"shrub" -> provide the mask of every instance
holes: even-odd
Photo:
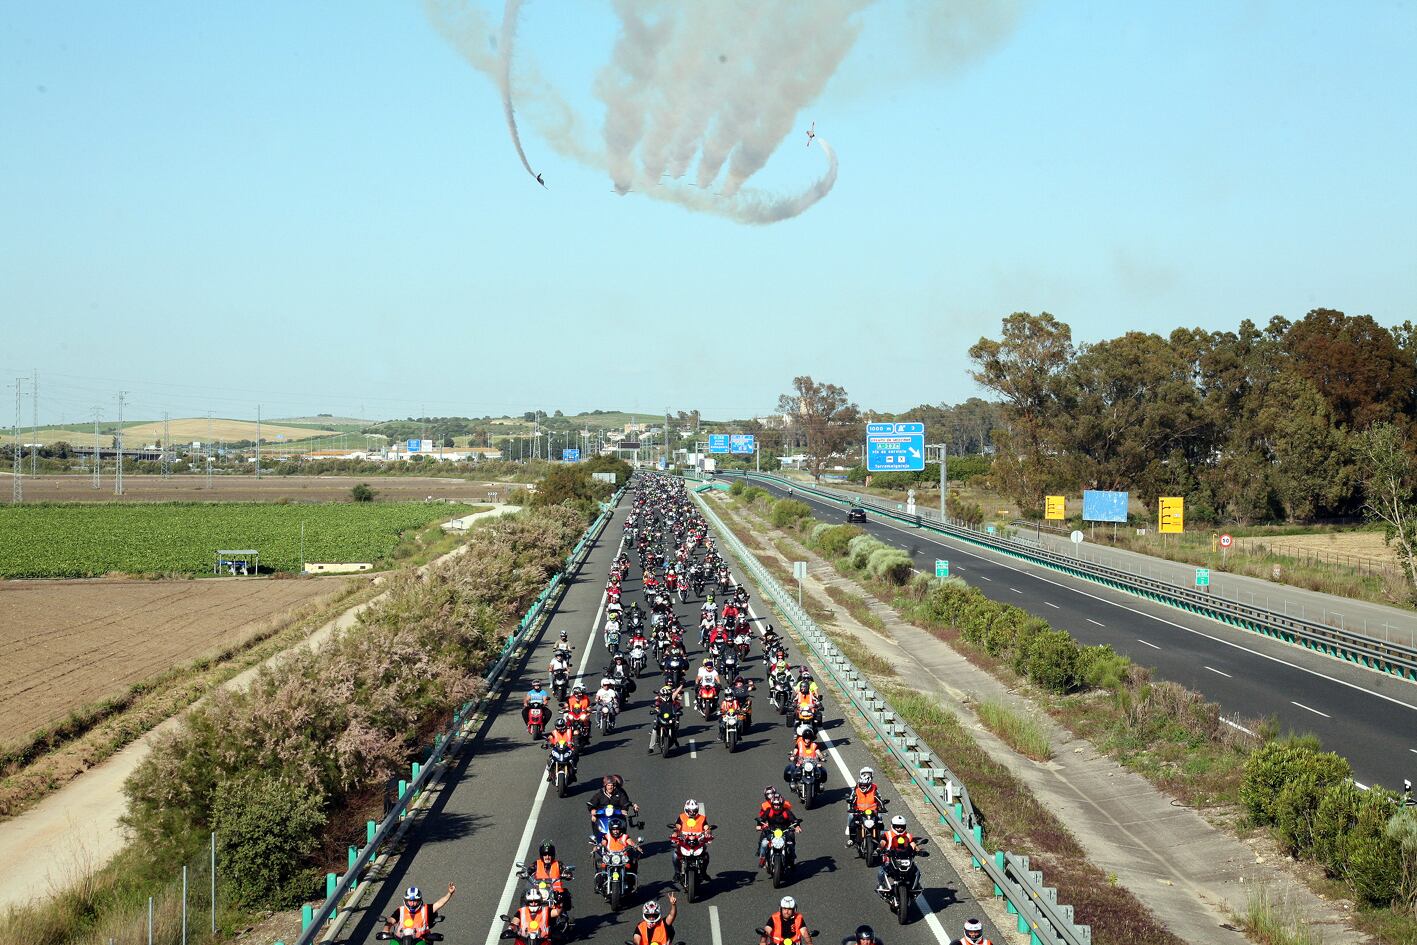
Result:
[[[1343,863],[1342,840],[1353,828],[1357,820],[1357,812],[1363,792],[1349,779],[1330,786],[1323,794],[1318,803],[1312,822],[1311,832],[1312,842],[1310,853],[1312,858],[1323,865],[1327,874],[1333,877],[1340,877]]]
[[[372,502],[376,495],[376,491],[365,483],[357,483],[351,490],[351,496],[354,502]]]
[[[1077,688],[1079,679],[1080,647],[1065,631],[1051,629],[1039,632],[1032,637],[1025,652],[1024,665],[1026,674],[1035,683],[1054,692],[1064,693]]]
[[[851,558],[850,564],[853,569],[860,570],[866,568],[871,554],[878,550],[888,547],[883,543],[869,535],[861,534],[849,540],[847,544],[847,551]]]
[[[1305,762],[1298,765],[1274,799],[1273,806],[1277,837],[1284,848],[1294,856],[1310,856],[1314,846],[1313,832],[1315,816],[1321,799],[1330,788],[1349,779],[1352,769],[1346,760],[1334,753],[1320,752],[1308,756]]]
[[[787,527],[796,524],[799,520],[811,517],[811,508],[803,501],[792,499],[780,499],[773,503],[770,518],[772,524],[778,527]]]
[[[883,547],[872,552],[868,558],[867,569],[871,576],[897,586],[905,584],[910,578],[913,568],[913,563],[909,555],[901,549]]]
[[[276,777],[262,771],[250,771],[219,783],[213,799],[213,827],[220,842],[221,876],[229,891],[243,904],[293,904],[313,893],[310,872],[302,868],[306,858],[315,848],[326,820],[322,798],[304,785]]]
[[[746,482],[742,479],[736,479],[731,485],[729,489],[730,495],[737,497],[743,495],[747,489]]]
[[[1374,787],[1359,798],[1352,827],[1340,840],[1342,859],[1341,875],[1355,897],[1368,906],[1386,906],[1391,904],[1401,891],[1403,875],[1401,840],[1388,832],[1388,825],[1399,808],[1400,801],[1393,792]]]
[[[1400,851],[1402,868],[1399,895],[1409,910],[1417,911],[1417,809],[1408,805],[1390,819],[1385,829],[1386,836],[1397,844]]]
[[[1102,689],[1116,691],[1123,687],[1127,679],[1127,671],[1131,664],[1130,659],[1115,652],[1110,645],[1083,646],[1079,669],[1079,673],[1082,684],[1089,689]]]
[[[764,489],[754,486],[746,487],[742,494],[742,499],[749,504],[755,503],[761,499],[769,497],[769,493]]]
[[[1277,824],[1279,798],[1283,788],[1310,767],[1319,766],[1319,770],[1327,770],[1326,763],[1313,761],[1320,753],[1316,739],[1299,739],[1273,740],[1258,748],[1246,761],[1240,791],[1240,798],[1255,822],[1261,824]]]

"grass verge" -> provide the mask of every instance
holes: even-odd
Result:
[[[997,735],[1016,751],[1036,761],[1048,761],[1053,755],[1048,737],[1035,721],[1005,705],[994,701],[984,701],[974,707],[975,712],[984,726]]]
[[[1243,929],[1250,938],[1261,945],[1322,945],[1324,938],[1319,931],[1305,924],[1291,904],[1277,900],[1267,887],[1260,886],[1249,897],[1245,911],[1240,918]]]

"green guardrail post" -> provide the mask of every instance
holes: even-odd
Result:
[[[347,869],[352,871],[358,856],[358,848],[352,845],[349,845],[347,851]]]
[[[377,831],[377,823],[372,819],[366,821],[366,844],[373,844]]]
[[[411,777],[410,782],[416,782],[420,776],[421,770],[421,766],[419,762],[413,762],[411,766]]]
[[[303,904],[301,911],[301,924],[302,932],[309,928],[313,921],[313,907],[309,904]]]
[[[325,897],[327,901],[334,895],[338,882],[337,874],[330,872],[326,872],[326,890]]]
[[[962,802],[957,802],[953,805],[955,817],[958,822],[963,823],[964,818]],[[962,836],[956,831],[953,835],[953,840],[956,845],[962,845]]]
[[[971,832],[976,842],[982,846],[982,825],[976,825],[971,828]],[[977,858],[971,857],[972,866],[976,869],[980,869],[982,864]]]
[[[995,852],[994,857],[996,867],[1002,874],[1006,868],[1004,851],[1000,850]],[[996,898],[1004,896],[1003,889],[996,883],[994,886],[994,895]]]
[[[398,790],[400,817],[406,813],[405,800],[405,795],[407,791],[408,783],[406,780],[400,779],[398,783]]]
[[[1026,932],[1031,932],[1030,925],[1028,921],[1021,912],[1017,912],[1017,931],[1021,933]]]

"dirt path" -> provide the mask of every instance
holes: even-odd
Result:
[[[1189,942],[1241,945],[1249,940],[1235,928],[1234,914],[1242,914],[1258,883],[1265,885],[1277,901],[1290,901],[1310,925],[1321,929],[1327,945],[1365,942],[1367,938],[1352,929],[1335,904],[1317,897],[1267,851],[1261,852],[1217,827],[1045,716],[1032,702],[981,670],[935,636],[901,619],[895,611],[818,556],[808,553],[809,573],[803,589],[834,609],[837,625],[895,668],[904,685],[931,696],[955,714],[989,755],[1003,764],[1069,827],[1096,866],[1117,876],[1172,932]],[[1041,764],[1019,754],[980,724],[972,706],[986,700],[1002,703],[1034,719],[1050,737],[1054,760]],[[865,627],[831,601],[825,587],[834,586],[864,598],[886,628],[884,635]],[[764,538],[761,555],[791,566]]]
[[[71,878],[76,864],[96,870],[118,852],[127,841],[119,821],[128,803],[122,785],[148,754],[154,740],[180,723],[181,713],[160,724],[115,755],[81,775],[21,815],[0,824],[0,909],[34,897],[35,891],[63,885]],[[384,598],[384,594],[353,607],[315,631],[304,643],[275,655],[229,680],[222,688],[246,689],[263,666],[272,666],[321,646],[337,630],[352,626],[361,611]],[[468,518],[494,517],[516,511],[516,506],[500,506]],[[461,545],[443,557],[460,555],[466,547]]]

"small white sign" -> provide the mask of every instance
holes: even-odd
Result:
[[[1075,544],[1081,544],[1084,540],[1084,533],[1080,530],[1073,530],[1070,535],[1071,541]]]
[[[807,576],[807,561],[793,561],[793,574],[795,579],[799,580],[804,580]]]

